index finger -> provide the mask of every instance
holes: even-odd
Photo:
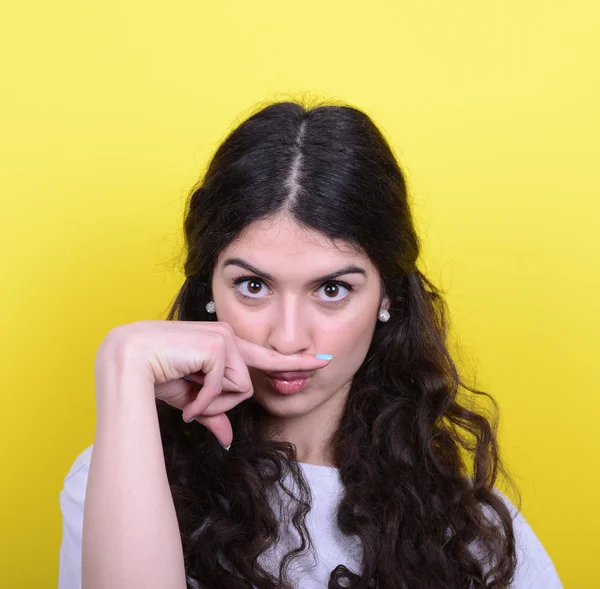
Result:
[[[271,350],[235,336],[236,342],[241,355],[247,365],[253,367],[268,371],[302,371],[315,370],[327,366],[333,357],[326,354],[322,354],[323,358],[320,358],[315,355],[304,353],[299,353],[291,355],[287,355]]]

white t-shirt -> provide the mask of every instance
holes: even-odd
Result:
[[[352,571],[360,572],[361,547],[358,540],[346,537],[339,530],[335,521],[336,508],[343,490],[337,468],[300,463],[304,474],[311,487],[313,503],[306,522],[315,551],[292,561],[290,574],[299,589],[326,589],[330,572],[339,564],[343,564]],[[59,578],[58,589],[81,589],[82,532],[84,504],[91,454],[93,445],[87,448],[76,458],[64,480],[59,500],[62,517],[62,538],[59,557]],[[516,537],[518,566],[512,589],[564,589],[552,561],[538,538],[523,516],[502,492],[494,490],[504,500],[512,513]],[[291,525],[287,525],[289,533],[289,542],[282,541],[260,557],[263,565],[272,566],[272,571],[277,571],[281,557],[290,549],[298,537]]]

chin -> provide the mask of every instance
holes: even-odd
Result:
[[[310,392],[303,394],[302,392],[291,395],[283,395],[276,392],[255,391],[254,398],[270,415],[278,417],[300,417],[309,413],[319,404],[314,398],[311,398]]]

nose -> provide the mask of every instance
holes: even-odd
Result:
[[[311,344],[310,310],[305,306],[301,305],[300,301],[290,298],[281,300],[270,309],[268,345],[277,352],[284,354],[291,354],[309,351]]]

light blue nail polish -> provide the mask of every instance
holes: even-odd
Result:
[[[328,354],[318,354],[315,356],[319,359],[324,360],[332,360],[333,358],[333,356]]]
[[[231,446],[231,443],[230,445],[226,447],[224,446],[219,442],[219,443],[224,450],[229,451],[229,450]]]
[[[190,423],[192,422],[195,421],[195,417],[193,417],[187,422]]]

